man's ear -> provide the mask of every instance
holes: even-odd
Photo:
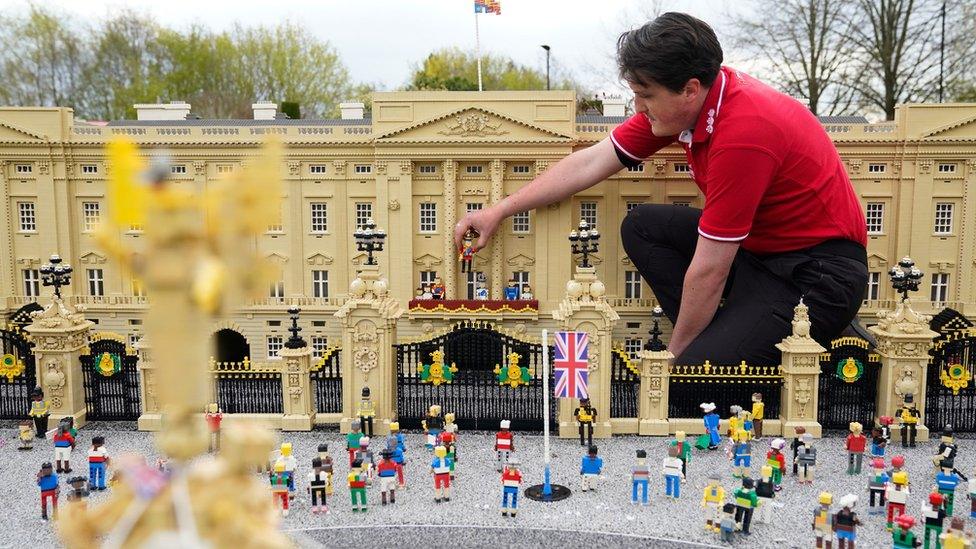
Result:
[[[692,100],[698,97],[699,94],[703,92],[703,87],[700,81],[696,78],[691,78],[686,84],[683,90],[683,94],[686,99]]]

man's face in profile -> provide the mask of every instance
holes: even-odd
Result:
[[[651,124],[653,134],[657,136],[673,136],[694,127],[708,88],[703,88],[697,79],[690,79],[679,94],[649,79],[644,84],[628,81],[629,86],[635,95],[635,111],[646,116]]]

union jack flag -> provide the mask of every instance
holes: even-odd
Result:
[[[555,398],[588,398],[588,334],[584,332],[555,332],[555,358],[554,362],[555,384]]]

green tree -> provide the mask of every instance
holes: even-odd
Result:
[[[433,52],[420,63],[414,66],[412,75],[407,87],[414,90],[477,90],[477,57],[475,53],[462,50],[458,48],[448,48]],[[521,65],[505,57],[485,53],[482,57],[482,72],[483,90],[544,90],[546,86],[546,76],[544,72]],[[572,80],[566,76],[551,80],[551,89],[582,89]]]

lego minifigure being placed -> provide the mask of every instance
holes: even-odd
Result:
[[[328,451],[328,443],[323,443],[318,445],[318,459],[321,460],[322,470],[327,474],[326,485],[326,492],[329,496],[333,495],[334,489],[333,483],[334,467],[333,459]]]
[[[508,461],[501,476],[501,482],[503,487],[502,506],[501,515],[515,517],[517,512],[518,494],[522,481],[522,475],[519,468],[520,462],[516,456],[511,456]],[[511,505],[509,511],[509,500],[511,500]]]
[[[791,443],[791,448],[793,460],[792,463],[792,476],[798,476],[798,454],[799,448],[803,445],[802,440],[802,436],[806,431],[804,426],[796,426],[794,429],[794,437]]]
[[[886,489],[885,496],[887,503],[887,529],[891,529],[897,517],[904,514],[910,491],[908,487],[908,480],[907,473],[903,471],[898,471],[892,475],[889,484]]]
[[[44,462],[37,474],[37,484],[40,490],[41,516],[43,520],[48,520],[47,507],[47,501],[51,500],[52,513],[55,517],[57,513],[59,486],[59,480],[50,462]]]
[[[866,438],[864,434],[862,425],[858,422],[851,422],[849,425],[849,434],[846,439],[845,446],[848,453],[848,464],[847,475],[861,474],[863,456],[866,445]]]
[[[346,448],[350,466],[352,466],[352,464],[355,459],[355,455],[360,446],[360,440],[363,435],[361,431],[361,424],[359,420],[355,419],[350,422],[350,431],[346,436]]]
[[[752,444],[750,440],[750,432],[742,428],[738,428],[735,432],[735,442],[732,451],[733,477],[738,478],[747,477],[751,470],[751,466]]]
[[[770,445],[770,450],[766,455],[766,464],[772,468],[771,477],[775,487],[775,491],[780,491],[782,488],[782,480],[785,469],[785,457],[782,451],[786,444],[785,440],[781,438],[775,438]]]
[[[90,493],[87,486],[87,480],[82,476],[76,476],[69,479],[68,482],[71,488],[67,495],[68,502],[85,504],[85,500],[89,495]]]
[[[389,504],[395,504],[395,492],[398,482],[398,477],[402,476],[402,466],[397,463],[393,460],[393,451],[389,448],[381,450],[381,459],[377,466],[377,475],[379,478],[382,501],[382,505],[387,505],[387,495],[389,495]]]
[[[897,526],[892,533],[893,549],[912,549],[921,545],[921,542],[916,539],[915,535],[910,529],[914,527],[916,520],[913,516],[902,514],[897,519]]]
[[[510,456],[514,451],[514,445],[513,436],[510,430],[510,420],[502,420],[500,423],[500,431],[496,433],[495,445],[497,464],[496,471],[501,472],[504,464],[508,462]]]
[[[715,403],[703,403],[699,405],[703,411],[703,420],[705,432],[708,436],[708,442],[707,449],[712,450],[717,449],[721,442],[721,438],[719,432],[719,428],[720,420],[718,415],[714,413],[715,407]]]
[[[945,509],[949,516],[952,516],[954,507],[954,497],[955,491],[958,486],[963,480],[955,469],[945,465],[945,461],[943,460],[943,466],[940,471],[936,476],[936,486],[939,494],[943,496]]]
[[[636,450],[636,460],[635,464],[632,468],[631,481],[632,479],[632,504],[638,505],[638,490],[642,489],[642,505],[648,505],[649,468],[647,464],[646,455],[646,451],[642,449]]]
[[[29,411],[29,417],[33,419],[34,425],[35,437],[39,439],[45,438],[48,423],[49,413],[49,404],[44,398],[44,393],[39,385],[32,390],[31,397],[32,399]]]
[[[676,500],[680,497],[680,485],[684,475],[681,470],[682,463],[678,456],[678,446],[667,446],[668,455],[664,459],[662,463],[662,473],[664,477],[666,486],[666,496]],[[636,499],[636,485],[633,492]],[[644,504],[647,504],[645,488],[645,495]]]
[[[428,450],[433,449],[437,441],[437,437],[444,427],[444,419],[441,413],[441,406],[437,405],[431,405],[427,416],[423,419],[421,423],[426,435],[426,442],[425,446]]]
[[[972,535],[966,532],[964,519],[955,517],[950,520],[950,526],[948,530],[940,536],[941,544],[943,549],[967,549],[973,546],[973,540]]]
[[[934,492],[929,494],[927,502],[923,502],[921,512],[921,517],[924,522],[924,532],[923,537],[925,549],[930,549],[930,546],[941,547],[940,537],[942,533],[944,521],[947,515],[946,511],[943,506],[944,502],[941,494]],[[933,540],[930,545],[930,539]]]
[[[858,525],[862,524],[854,510],[856,504],[858,499],[856,495],[852,494],[847,494],[840,499],[839,504],[841,508],[834,516],[833,521],[833,528],[838,540],[839,549],[855,549],[856,535],[856,529]]]
[[[103,436],[99,435],[92,438],[92,446],[88,453],[89,473],[89,486],[92,491],[96,490],[101,491],[105,490],[107,468],[110,460],[108,452],[105,446],[105,440]]]
[[[885,506],[885,493],[890,477],[885,471],[885,464],[883,458],[874,458],[871,462],[871,472],[868,483],[869,491],[869,514],[873,515],[883,513]],[[877,498],[878,504],[875,503]]]
[[[701,505],[705,510],[706,520],[706,530],[720,531],[720,514],[722,506],[725,500],[725,491],[721,484],[721,476],[717,473],[713,473],[709,475],[707,484],[704,490]]]
[[[725,503],[722,509],[722,516],[719,525],[719,530],[721,533],[721,541],[731,543],[733,539],[733,535],[737,526],[735,516],[736,506],[731,503]]]
[[[469,228],[464,234],[462,240],[462,244],[458,259],[461,263],[461,273],[470,272],[474,253],[474,244],[479,234],[473,229]]]
[[[598,447],[592,444],[588,449],[587,455],[582,458],[580,471],[581,479],[581,491],[595,490],[596,486],[596,480],[602,472],[603,460],[598,455]]]
[[[940,443],[936,452],[932,459],[936,470],[938,471],[944,468],[949,468],[950,470],[954,468],[954,460],[957,454],[958,448],[954,440],[952,426],[947,424],[943,429],[940,438]]]
[[[579,405],[574,412],[574,417],[578,423],[580,444],[582,447],[592,446],[593,430],[593,425],[597,416],[597,410],[592,407],[588,398],[580,399]],[[584,433],[587,440],[584,443]]]
[[[289,512],[289,490],[288,486],[289,482],[284,462],[278,461],[273,465],[273,471],[270,476],[270,484],[273,498],[276,504],[280,503],[282,516],[288,516]]]
[[[430,469],[434,479],[434,499],[435,503],[450,501],[450,477],[451,461],[447,456],[447,449],[442,446],[437,446],[434,450],[434,459],[432,460]]]
[[[209,446],[209,452],[219,452],[220,448],[220,433],[223,414],[216,402],[208,404],[205,417],[210,435]]]
[[[435,277],[433,283],[431,286],[431,291],[432,299],[438,300],[442,300],[446,299],[446,287],[442,281],[440,277]]]
[[[813,445],[813,436],[809,433],[802,433],[801,438],[802,446],[798,448],[796,460],[798,461],[799,465],[798,483],[812,484],[817,458],[817,452]]]
[[[675,439],[670,442],[671,445],[678,448],[678,458],[682,463],[682,482],[685,482],[687,478],[687,465],[691,458],[691,444],[686,441],[686,433],[683,431],[675,431]]]
[[[368,448],[371,441],[370,437],[364,436],[360,438],[360,449],[356,452],[354,461],[359,461],[364,475],[367,480],[367,484],[371,486],[373,483],[376,462],[373,451]]]
[[[282,463],[284,467],[290,499],[294,499],[295,495],[295,473],[297,466],[297,461],[292,452],[292,443],[282,443],[280,446],[280,452],[275,464]]]
[[[368,510],[366,487],[366,477],[362,470],[362,463],[354,459],[347,477],[347,484],[350,490],[350,493],[353,512],[367,512]]]
[[[896,415],[900,421],[900,430],[902,447],[916,447],[917,424],[921,415],[915,406],[913,394],[904,394],[903,406],[896,411]]]
[[[756,485],[756,494],[759,500],[759,515],[758,520],[763,523],[770,523],[773,516],[773,511],[776,485],[772,480],[772,476],[773,468],[767,464],[761,467],[761,479]]]
[[[22,420],[19,425],[18,438],[20,442],[17,450],[29,450],[33,449],[33,443],[35,434],[33,428],[31,420]]]
[[[308,491],[311,502],[311,509],[313,514],[324,513],[329,513],[327,502],[327,492],[331,477],[331,473],[326,471],[321,457],[315,457],[312,461],[313,471],[309,473],[308,478],[309,484]]]
[[[749,536],[750,525],[754,510],[759,504],[758,497],[754,488],[754,482],[752,478],[746,477],[742,479],[742,486],[733,493],[736,507],[735,520],[740,526],[741,531]]]
[[[66,422],[61,422],[58,427],[56,432],[53,437],[54,450],[57,473],[71,473],[70,461],[70,457],[76,443],[75,439],[71,432],[71,426]]]
[[[752,394],[752,408],[751,412],[753,424],[754,439],[759,440],[762,436],[762,427],[764,415],[764,406],[762,393],[757,393]]]
[[[373,437],[373,425],[375,413],[375,406],[371,399],[369,386],[363,386],[361,394],[361,399],[358,408],[357,414],[359,418],[362,432],[364,436]]]
[[[831,506],[833,498],[831,493],[827,492],[821,492],[819,496],[819,506],[814,510],[812,526],[816,540],[816,547],[819,549],[831,549],[833,537],[833,521],[834,517],[831,511]]]
[[[516,281],[510,278],[504,291],[504,296],[505,300],[519,300],[519,290]]]

